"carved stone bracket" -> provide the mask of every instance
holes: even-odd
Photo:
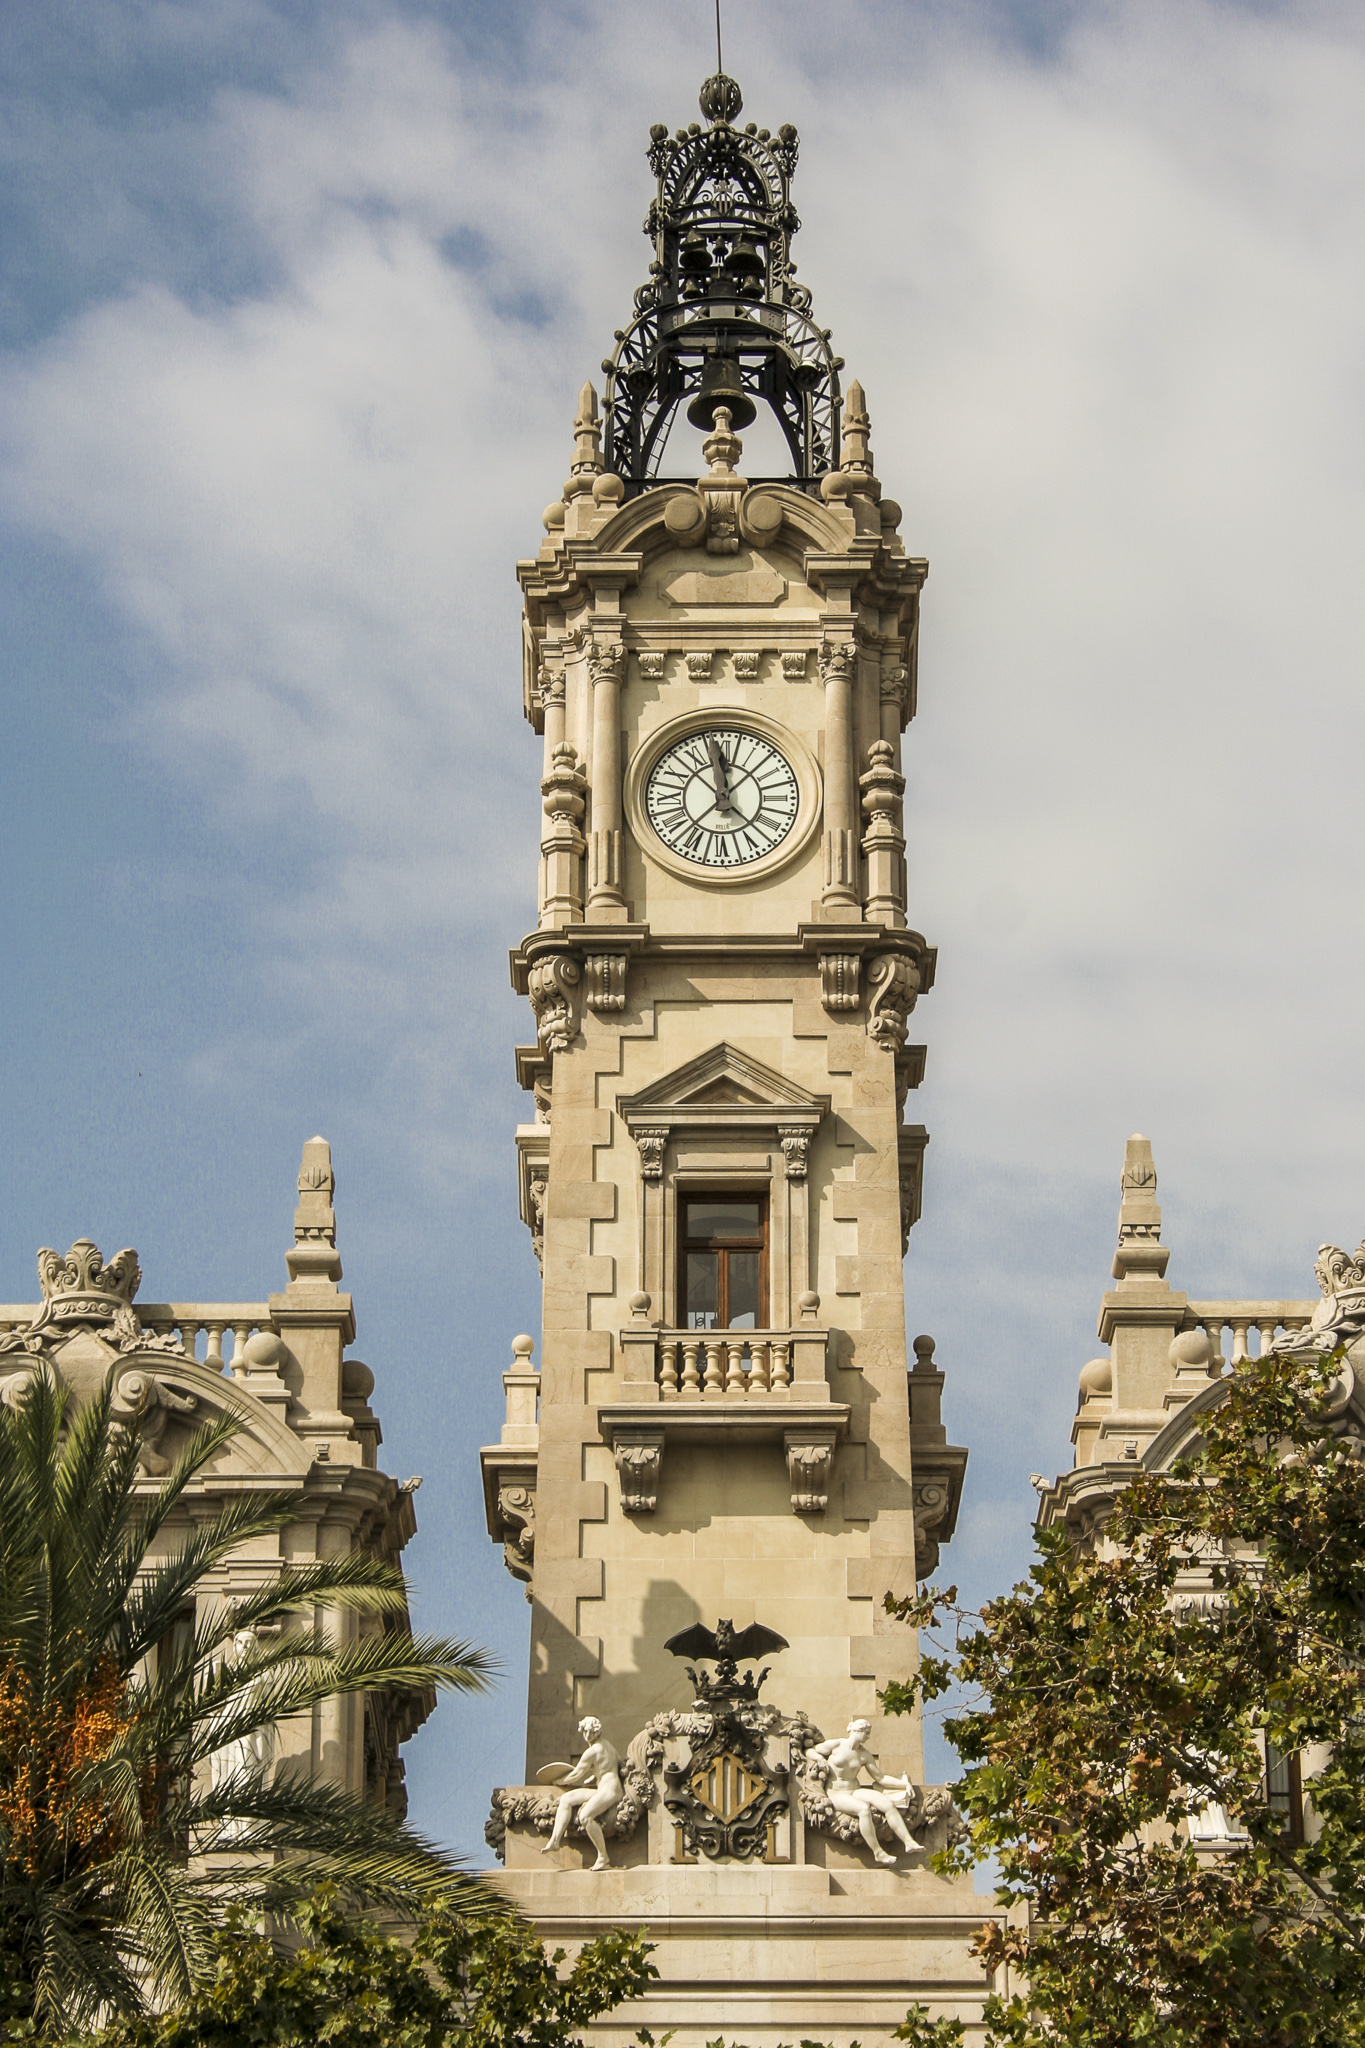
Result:
[[[638,656],[640,675],[642,680],[660,682],[664,679],[666,656],[663,651],[655,650],[641,651]]]
[[[694,682],[707,682],[711,680],[714,657],[713,650],[696,650],[686,653],[685,660],[689,678]]]
[[[801,682],[805,680],[808,667],[808,649],[784,650],[781,655],[781,665],[784,682]]]
[[[628,957],[625,953],[589,953],[584,957],[587,974],[586,1002],[595,1013],[622,1012],[626,1005]]]
[[[535,1493],[534,1474],[529,1479],[509,1474],[498,1487],[497,1508],[505,1565],[513,1577],[526,1584],[529,1592],[533,1577],[535,1530]]]
[[[859,1007],[860,997],[859,986],[861,959],[858,953],[826,953],[818,956],[822,1006],[831,1014],[854,1011]]]
[[[823,1513],[827,1510],[835,1442],[835,1431],[804,1431],[785,1433],[784,1444],[789,1475],[793,1511],[799,1514]]]
[[[620,1487],[622,1509],[628,1513],[652,1512],[656,1509],[665,1438],[661,1429],[619,1429],[614,1433],[613,1450]]]
[[[924,1580],[931,1576],[937,1567],[940,1553],[939,1533],[952,1503],[952,1489],[946,1478],[935,1476],[913,1481],[913,1517],[915,1536],[915,1564],[917,1579]]]
[[[921,988],[921,975],[914,962],[901,953],[880,955],[869,963],[867,979],[869,994],[867,1033],[883,1049],[894,1054],[905,1044],[909,1018]]]
[[[659,1181],[662,1177],[664,1156],[669,1134],[667,1127],[650,1127],[634,1130],[635,1140],[640,1153],[643,1179],[650,1181]]]
[[[569,955],[557,954],[537,961],[530,969],[527,978],[527,990],[536,1017],[538,1041],[544,1050],[552,1053],[566,1051],[577,1031],[576,999],[581,976],[578,963]]]
[[[778,1135],[784,1156],[787,1180],[804,1180],[807,1175],[810,1144],[812,1133],[809,1127],[794,1127],[778,1125]]]
[[[732,653],[733,672],[736,681],[757,681],[760,662],[760,650],[739,650]]]
[[[540,1271],[543,1276],[544,1238],[545,1217],[548,1187],[548,1165],[532,1164],[528,1170],[528,1200],[531,1212],[531,1231],[533,1251]]]

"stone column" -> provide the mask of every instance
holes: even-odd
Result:
[[[620,737],[620,697],[626,652],[622,643],[593,643],[588,652],[589,674],[593,692],[593,756],[591,768],[590,884],[588,902],[589,916],[610,921],[623,921],[626,911],[621,872],[622,850],[622,771]]]
[[[859,838],[854,788],[854,729],[853,694],[856,648],[851,641],[824,644],[820,651],[820,668],[825,687],[825,807],[823,907],[842,922],[861,918],[858,878]]]
[[[860,779],[862,807],[868,818],[868,828],[862,843],[866,862],[867,886],[866,916],[869,922],[900,927],[905,925],[905,841],[900,828],[900,808],[906,779],[895,771],[892,746],[882,739],[869,748],[869,769]]]

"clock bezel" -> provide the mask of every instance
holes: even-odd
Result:
[[[627,821],[638,845],[651,861],[677,877],[700,885],[733,888],[760,880],[791,864],[806,850],[820,820],[822,799],[821,771],[810,751],[790,728],[766,714],[747,707],[706,704],[665,721],[642,741],[628,764],[624,782],[624,805]],[[649,777],[663,754],[676,744],[701,732],[728,728],[746,731],[776,747],[788,762],[798,783],[798,811],[791,830],[777,847],[757,860],[732,868],[713,868],[679,855],[661,840],[648,816],[645,799]]]

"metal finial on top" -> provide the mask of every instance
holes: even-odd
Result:
[[[743,109],[743,100],[741,90],[737,82],[719,70],[704,82],[699,93],[700,110],[710,123],[733,123]]]

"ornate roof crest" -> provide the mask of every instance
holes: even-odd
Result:
[[[796,484],[814,491],[822,474],[839,466],[841,361],[830,349],[830,331],[815,324],[808,288],[796,283],[790,243],[800,224],[789,190],[799,151],[795,127],[736,126],[744,102],[738,84],[719,71],[702,86],[699,104],[707,125],[694,122],[670,135],[665,123],[651,127],[648,160],[658,184],[643,227],[655,247],[647,282],[636,292],[634,318],[617,336],[613,357],[605,360],[604,461],[634,495],[658,482],[660,462],[677,405],[689,398],[688,419],[703,429],[714,428],[716,409],[725,406],[737,431],[754,419],[759,398],[773,410],[788,442]]]
[[[80,1238],[63,1257],[49,1246],[40,1249],[37,1256],[38,1275],[44,1300],[39,1314],[29,1325],[0,1339],[0,1352],[20,1350],[39,1352],[69,1324],[101,1325],[99,1334],[122,1351],[149,1349],[182,1352],[183,1348],[173,1335],[156,1338],[143,1331],[133,1304],[142,1276],[135,1249],[125,1247],[106,1263],[92,1239]]]

